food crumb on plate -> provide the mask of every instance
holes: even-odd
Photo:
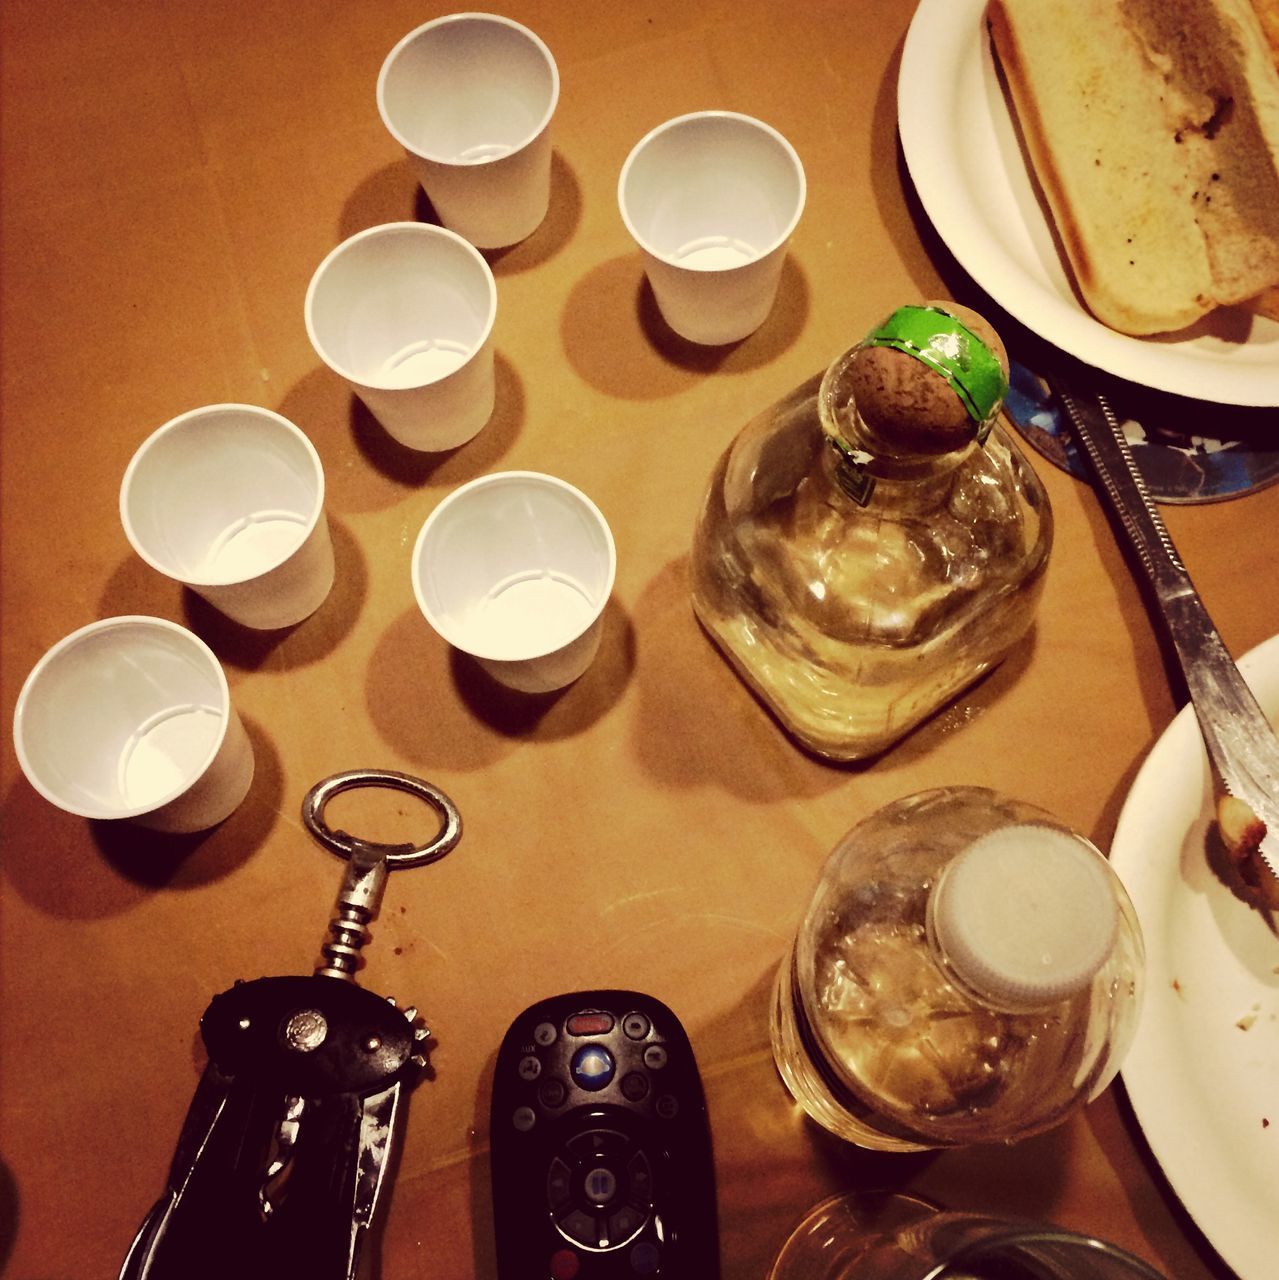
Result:
[[[1241,1030],[1246,1031],[1250,1029],[1255,1023],[1260,1011],[1260,1005],[1255,1003],[1248,1012],[1237,1020],[1235,1025]]]

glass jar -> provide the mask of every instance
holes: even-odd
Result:
[[[690,563],[695,614],[747,685],[804,748],[842,762],[880,753],[999,662],[1031,626],[1052,541],[1052,519],[1047,492],[1013,440],[996,421],[1007,386],[1007,361],[997,335],[973,312],[951,303],[901,308],[857,346],[748,424],[718,461],[700,511]]]
[[[894,802],[852,829],[831,853],[775,988],[772,1021],[773,1055],[786,1086],[811,1117],[841,1138],[875,1150],[914,1150],[974,1143],[1011,1142],[1052,1127],[1104,1089],[1115,1076],[1135,1030],[1143,981],[1144,950],[1137,917],[1118,877],[1095,847],[1042,810],[984,788],[958,787],[925,792]]]
[[[946,1211],[916,1197],[882,1192],[852,1192],[832,1197],[816,1205],[791,1234],[775,1261],[767,1280],[1164,1280],[1152,1266],[1109,1242],[1042,1222],[977,1213]]]

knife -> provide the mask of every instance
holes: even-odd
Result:
[[[1080,389],[1071,377],[1057,372],[1047,375],[1047,381],[1065,409],[1077,437],[1086,452],[1154,590],[1164,628],[1176,653],[1211,761],[1227,792],[1248,805],[1267,827],[1259,850],[1272,873],[1279,872],[1279,742],[1224,644],[1188,574],[1141,475],[1119,421],[1104,394]]]

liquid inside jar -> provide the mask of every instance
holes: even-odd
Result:
[[[814,753],[843,761],[880,753],[1001,660],[1032,623],[1051,540],[1051,518],[1046,493],[1018,450],[998,426],[983,446],[883,468],[868,506],[860,508],[839,483],[840,458],[818,420],[816,378],[748,426],[720,460],[709,485],[697,527],[692,558],[692,597],[696,615],[745,682],[794,737]]]
[[[1118,928],[1098,969],[1069,994],[1028,1007],[1005,1006],[968,986],[929,928],[929,902],[942,869],[984,823],[1005,819],[980,788],[955,788],[901,801],[850,834],[830,861],[791,954],[780,968],[774,993],[772,1047],[781,1076],[792,1094],[815,1120],[845,1140],[875,1149],[906,1150],[1018,1139],[1053,1126],[1112,1079],[1136,1023],[1143,955],[1139,926],[1121,886],[1113,890]],[[923,829],[903,836],[899,825],[911,819]],[[1117,885],[1107,867],[1105,882]]]

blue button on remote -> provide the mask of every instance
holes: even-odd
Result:
[[[608,1086],[612,1080],[616,1069],[616,1063],[612,1054],[600,1045],[586,1045],[579,1049],[573,1056],[571,1063],[571,1074],[574,1081],[580,1088],[590,1091],[598,1091]]]

